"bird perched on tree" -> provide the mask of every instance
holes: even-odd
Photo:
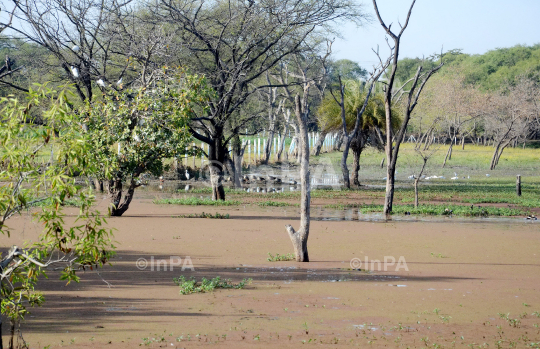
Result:
[[[79,46],[75,45],[72,47],[72,51],[74,52],[78,52],[80,50]]]
[[[101,87],[105,88],[106,86],[104,80],[103,82],[103,78],[102,80],[101,78],[97,80],[96,83]]]
[[[77,68],[73,66],[70,67],[73,77],[74,76],[76,78],[80,77],[79,76],[79,73]]]

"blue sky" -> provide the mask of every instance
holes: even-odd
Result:
[[[540,0],[417,0],[411,18],[409,25],[402,38],[400,57],[416,57],[427,56],[440,51],[442,46],[446,50],[460,48],[465,53],[480,54],[492,49],[520,44],[529,45],[540,43]],[[371,0],[363,0],[364,10],[372,16],[372,21],[359,28],[354,25],[341,25],[343,39],[336,39],[333,46],[334,57],[338,59],[346,58],[357,62],[363,67],[369,69],[375,63],[376,57],[371,49],[379,45],[382,58],[386,57],[389,51],[385,39],[385,33],[375,17]],[[411,2],[410,0],[377,0],[379,10],[387,25],[393,22],[392,30],[399,31],[398,19],[403,24]]]

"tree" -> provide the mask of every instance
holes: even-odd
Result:
[[[353,153],[353,164],[352,181],[354,185],[360,185],[358,176],[360,155],[365,147],[369,145],[379,148],[383,147],[385,142],[383,137],[384,121],[385,116],[384,105],[384,96],[380,94],[373,95],[369,98],[366,106],[359,120],[359,125],[355,136],[352,136],[356,123],[358,114],[364,105],[367,96],[365,83],[354,81],[345,81],[344,99],[346,131],[351,136],[350,143],[350,148]],[[322,133],[329,132],[343,131],[342,108],[328,92],[317,110],[317,117],[319,125],[323,125]],[[397,108],[393,108],[392,119],[392,125],[394,131],[400,126],[400,112]],[[348,170],[345,166],[346,171],[348,178]],[[342,169],[344,156],[342,159]]]
[[[213,92],[206,87],[204,78],[173,69],[164,69],[153,88],[128,89],[106,96],[103,101],[97,101],[90,103],[83,109],[82,114],[92,140],[93,152],[97,162],[107,170],[99,176],[108,180],[111,197],[111,216],[120,216],[129,208],[135,189],[141,185],[140,175],[146,172],[159,176],[163,170],[163,159],[183,154],[192,141],[188,126],[190,120],[197,112],[201,112]],[[128,187],[124,196],[123,184],[127,181]],[[196,149],[189,149],[190,155],[195,155]]]
[[[117,81],[123,78],[125,72],[130,64],[129,60],[119,60],[115,61],[116,55],[113,51],[115,36],[106,34],[113,24],[113,20],[126,4],[110,0],[105,1],[97,0],[72,1],[62,0],[26,0],[16,2],[16,13],[22,21],[16,25],[11,24],[10,29],[24,39],[46,48],[55,57],[58,70],[54,72],[59,80],[72,83],[81,101],[92,101],[97,90],[107,87],[117,89]]]
[[[288,0],[271,3],[261,3],[252,1],[224,0],[207,3],[203,1],[159,0],[160,7],[155,12],[156,20],[168,22],[176,28],[176,34],[184,49],[178,56],[179,60],[188,65],[196,72],[206,76],[209,84],[216,92],[205,114],[195,117],[191,126],[191,132],[195,138],[209,145],[208,157],[210,166],[213,199],[225,200],[225,193],[222,186],[223,166],[229,141],[236,135],[241,134],[247,124],[259,117],[259,113],[252,114],[230,126],[230,119],[257,90],[270,87],[260,78],[268,71],[277,65],[286,57],[301,50],[301,45],[312,35],[316,35],[316,29],[342,19],[349,19],[357,21],[362,18],[358,7],[348,0],[332,0],[321,2],[315,2],[303,0]]]
[[[408,98],[405,104],[405,108],[404,117],[400,128],[395,137],[392,131],[392,100],[394,96],[393,88],[397,71],[401,38],[408,25],[414,5],[416,0],[412,1],[406,20],[400,31],[397,35],[385,23],[381,17],[377,5],[376,0],[372,0],[378,20],[383,28],[393,41],[394,45],[391,49],[392,53],[392,62],[390,65],[390,74],[386,76],[385,97],[386,131],[386,144],[385,148],[386,156],[387,170],[386,191],[384,209],[384,213],[388,214],[392,212],[393,198],[394,194],[395,172],[399,149],[402,142],[412,113],[418,102],[421,93],[427,82],[432,75],[443,66],[441,54],[441,63],[435,67],[422,74],[423,67],[419,66],[412,81],[412,85],[408,92]]]
[[[105,222],[98,213],[91,210],[94,199],[89,186],[76,185],[74,176],[90,176],[96,171],[95,163],[88,161],[90,150],[89,140],[82,130],[78,115],[72,111],[72,105],[65,90],[53,90],[41,85],[36,90],[30,89],[26,100],[11,98],[0,98],[0,184],[0,231],[9,236],[12,232],[8,225],[8,219],[28,208],[40,206],[40,210],[35,211],[35,219],[43,224],[44,229],[38,241],[25,248],[14,246],[0,259],[1,301],[1,313],[11,320],[12,340],[15,326],[28,313],[27,306],[40,306],[43,302],[43,296],[35,290],[39,277],[44,275],[48,266],[63,267],[61,278],[67,282],[78,281],[77,270],[102,266],[113,255],[112,231],[101,227]],[[72,204],[81,207],[72,227],[64,222],[63,206]],[[54,147],[56,157],[48,157],[48,147]],[[43,122],[35,123],[38,118]]]
[[[319,57],[314,50],[312,54],[303,56],[297,55],[293,55],[295,64],[290,67],[296,80],[294,101],[296,122],[297,126],[298,147],[300,163],[300,174],[301,196],[300,208],[301,218],[299,231],[297,231],[290,225],[286,225],[286,229],[292,242],[297,262],[309,262],[309,257],[307,243],[309,235],[310,219],[310,209],[311,189],[309,165],[309,141],[307,124],[310,118],[310,90],[315,89],[319,99],[323,97],[326,86],[325,82],[326,72],[324,63],[331,52],[327,51],[325,56]],[[284,86],[288,96],[292,91],[287,90]]]
[[[375,68],[366,85],[370,85],[362,98],[358,98],[361,93],[363,85],[357,82],[350,81],[350,86],[347,88],[351,90],[352,97],[350,100],[350,104],[352,101],[355,115],[354,127],[350,133],[348,132],[347,127],[345,97],[345,90],[346,88],[341,79],[341,76],[338,76],[340,91],[340,100],[338,101],[331,88],[330,92],[334,100],[340,107],[341,113],[342,129],[344,141],[344,148],[341,163],[341,167],[343,175],[344,186],[350,189],[349,171],[347,167],[347,161],[350,145],[352,140],[357,137],[365,110],[368,104],[374,86],[380,76],[385,70],[389,63],[390,59],[385,63],[380,62],[380,66]]]
[[[540,97],[540,93],[538,87],[535,82],[524,78],[518,82],[516,86],[510,86],[507,91],[501,91],[497,95],[490,99],[491,110],[486,117],[486,132],[493,137],[495,148],[490,165],[491,170],[495,169],[505,148],[514,142],[525,139],[529,134],[535,118],[538,115],[536,105]]]

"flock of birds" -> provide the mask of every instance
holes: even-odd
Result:
[[[255,174],[250,174],[252,175],[244,175],[241,180],[241,182],[245,184],[256,183],[265,183],[282,184],[284,183],[282,179],[276,176],[268,175],[264,176]],[[290,179],[286,182],[291,185],[297,185],[297,181],[293,180],[294,179]]]
[[[442,179],[444,179],[447,177],[443,176],[436,176],[438,175],[428,176],[423,175],[419,178],[422,180]],[[449,179],[453,180],[466,179],[470,179],[470,175],[459,177],[457,173],[455,172],[454,171],[454,176]],[[417,179],[416,175],[411,175],[407,177],[409,180],[413,180]],[[490,177],[490,174],[486,174],[486,177]],[[387,178],[388,177],[384,177],[383,180],[386,180]]]
[[[78,68],[74,66],[70,66],[70,69],[73,76],[76,80],[80,76]],[[99,78],[96,82],[100,87],[104,88],[107,86],[105,80],[104,82],[103,78]],[[76,53],[80,51],[80,47],[76,45],[72,47],[72,51]],[[122,76],[116,83],[117,86],[121,87],[123,79]]]

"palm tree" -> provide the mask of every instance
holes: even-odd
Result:
[[[383,132],[385,125],[385,116],[384,95],[375,93],[371,96],[369,101],[360,121],[360,127],[357,133],[353,137],[351,144],[351,149],[353,153],[353,167],[352,180],[353,184],[359,186],[358,172],[360,167],[359,162],[362,151],[368,146],[372,146],[380,150],[384,149],[385,138]],[[365,91],[365,85],[362,81],[350,80],[344,82],[345,88],[344,98],[345,108],[345,116],[347,127],[347,131],[353,131],[356,117],[358,111],[363,105],[367,91]],[[317,117],[319,126],[323,131],[330,132],[337,132],[342,128],[341,107],[335,101],[331,95],[326,95],[317,111]],[[394,110],[393,114],[392,123],[393,129],[397,129],[401,122],[399,110]]]

